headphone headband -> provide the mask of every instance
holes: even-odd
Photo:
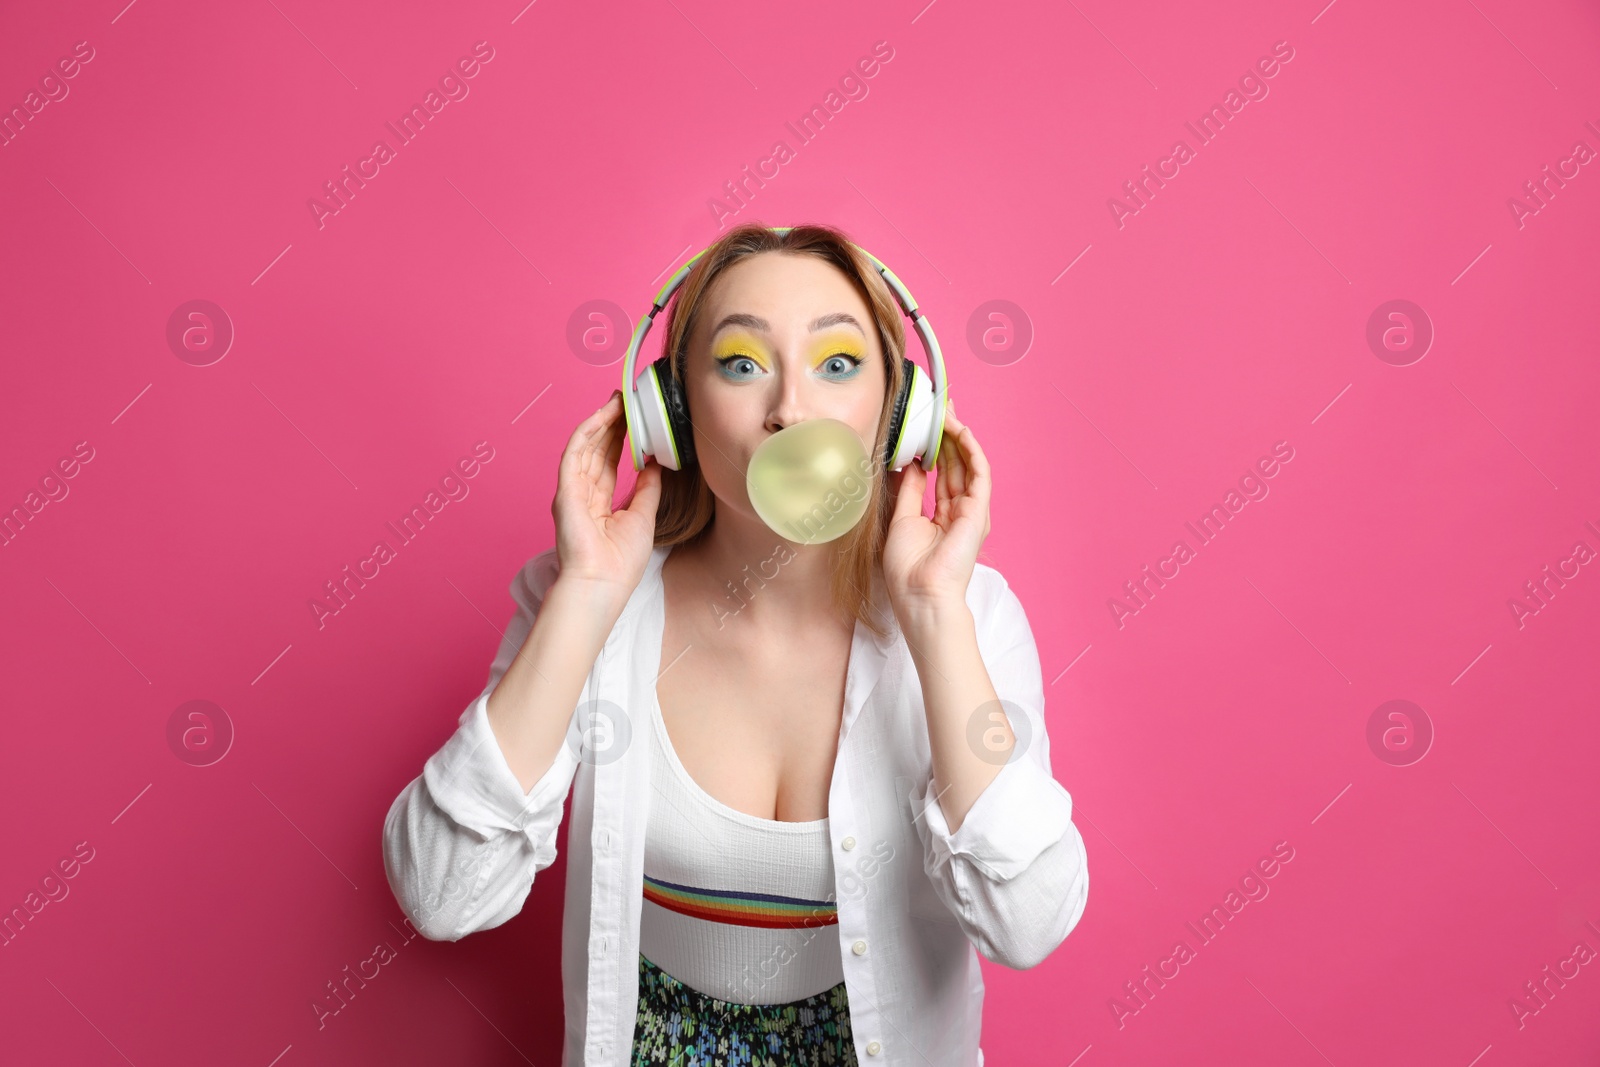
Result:
[[[907,287],[887,265],[853,241],[851,246],[867,258],[881,276],[920,337],[931,373],[931,380],[909,358],[903,357],[905,383],[891,416],[888,462],[891,471],[920,456],[925,471],[933,469],[943,432],[949,389],[941,347],[927,319]],[[634,329],[623,364],[624,411],[635,470],[642,470],[651,454],[673,469],[682,469],[684,461],[674,437],[674,403],[682,404],[682,396],[669,396],[654,366],[635,377],[634,370],[646,333],[708,248],[696,253],[669,278],[654,298],[650,309]],[[794,227],[769,227],[772,232],[784,236]],[[667,352],[658,363],[671,358]],[[653,387],[644,380],[651,376]]]

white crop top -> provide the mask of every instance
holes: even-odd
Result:
[[[713,798],[692,779],[671,745],[658,701],[654,703],[651,736],[653,784],[645,843],[639,952],[671,976],[705,995],[746,1005],[787,1003],[826,991],[843,980],[828,818],[796,823],[764,819],[734,809]]]

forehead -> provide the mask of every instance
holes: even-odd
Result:
[[[812,255],[765,252],[744,258],[721,273],[705,295],[705,313],[700,316],[701,329],[711,329],[729,313],[746,313],[767,320],[775,331],[798,325],[803,329],[819,317],[838,312],[850,312],[870,331],[870,308],[850,280],[839,268]]]

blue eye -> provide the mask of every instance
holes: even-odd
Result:
[[[829,371],[831,375],[841,379],[847,379],[854,376],[863,364],[863,360],[847,354],[837,354],[828,358],[823,365],[825,369],[833,366],[838,362],[845,362],[845,367]]]
[[[732,369],[737,364],[748,364],[759,371],[759,366],[750,357],[736,354],[716,360],[724,375],[734,378],[744,377],[748,372],[742,372]]]

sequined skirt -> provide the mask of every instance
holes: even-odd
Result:
[[[641,954],[639,958],[639,996],[631,1067],[857,1067],[845,983],[798,1001],[779,1004],[746,1004],[713,998],[678,981]]]

